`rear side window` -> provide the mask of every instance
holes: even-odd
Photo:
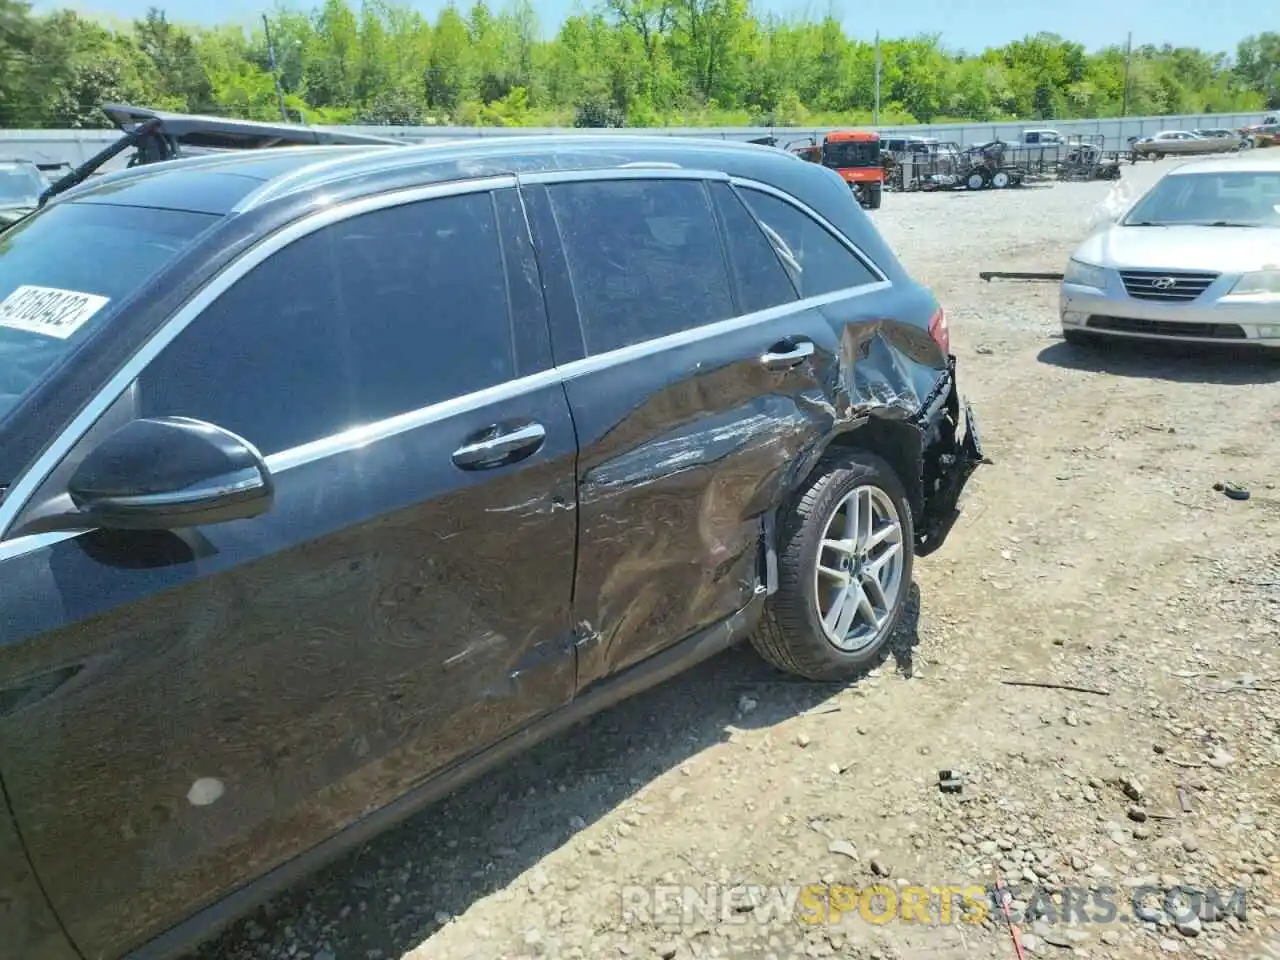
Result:
[[[709,185],[723,226],[732,270],[739,294],[739,312],[750,313],[797,300],[796,292],[773,247],[741,200],[728,184],[717,182]]]
[[[802,297],[810,297],[878,282],[878,278],[854,253],[814,219],[793,205],[764,192],[748,188],[742,190],[742,195],[765,228]]]
[[[266,455],[500,383],[514,376],[515,363],[504,268],[491,195],[484,193],[434,199],[356,216],[301,238],[260,264],[217,300],[163,351],[137,380],[141,416],[191,416],[243,435]]]
[[[729,278],[705,185],[693,180],[632,180],[628,179],[563,184],[549,187],[548,194],[563,244],[588,356],[595,355],[729,318],[734,315]]]

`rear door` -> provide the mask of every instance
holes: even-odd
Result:
[[[819,226],[806,247],[791,252],[804,260],[805,288],[798,292],[776,252],[727,178],[685,171],[625,170],[611,172],[521,178],[535,228],[552,319],[555,356],[573,412],[579,443],[579,559],[573,611],[581,632],[580,687],[633,664],[742,609],[758,587],[763,519],[817,442],[831,429],[839,351],[852,345],[840,343],[822,308],[887,286],[878,274]]]
[[[105,418],[181,415],[212,422],[245,437],[265,454],[276,481],[275,505],[263,517],[168,533],[90,533],[9,538],[0,544],[0,770],[35,870],[74,941],[87,957],[114,956],[398,799],[434,774],[570,700],[575,680],[570,608],[576,530],[573,512],[575,440],[567,403],[551,365],[547,325],[529,235],[513,183],[504,189],[440,188],[411,203],[386,199],[332,212],[333,221],[282,246],[195,315],[181,314],[122,379]]]

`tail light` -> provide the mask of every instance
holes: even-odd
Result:
[[[945,355],[950,353],[949,330],[947,319],[944,311],[940,306],[932,316],[929,325],[929,335],[938,345]]]

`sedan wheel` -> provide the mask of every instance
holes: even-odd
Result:
[[[779,516],[778,589],[770,598],[752,642],[763,657],[782,670],[813,680],[843,680],[853,678],[876,660],[896,630],[910,595],[915,542],[912,512],[900,481],[884,459],[862,450],[837,450],[821,463],[786,514]]]

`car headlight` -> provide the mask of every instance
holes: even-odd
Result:
[[[1280,296],[1280,270],[1264,270],[1244,274],[1240,277],[1230,291],[1230,296],[1250,296],[1263,297]]]
[[[1098,266],[1074,259],[1069,260],[1064,276],[1064,282],[1076,285],[1085,286],[1101,290],[1106,289],[1106,271]]]

